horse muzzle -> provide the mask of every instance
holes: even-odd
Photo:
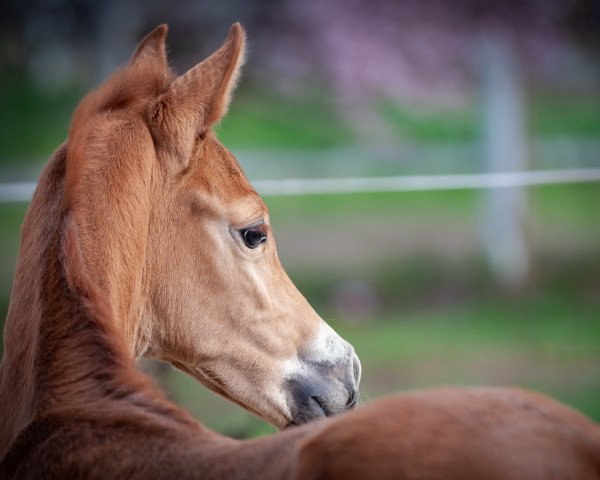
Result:
[[[291,418],[286,427],[307,423],[318,419],[335,415],[354,408],[357,402],[361,370],[360,361],[350,346],[348,358],[338,363],[309,361],[302,361],[301,372],[287,379],[285,387],[288,394],[288,402]]]

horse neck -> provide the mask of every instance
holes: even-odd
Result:
[[[9,310],[4,331],[4,355],[0,369],[0,398],[3,404],[0,410],[0,459],[18,434],[39,412],[52,408],[58,401],[65,405],[76,405],[111,396],[123,397],[149,390],[145,378],[133,367],[131,350],[114,318],[117,308],[112,308],[109,295],[97,285],[83,267],[82,253],[77,243],[75,223],[62,212],[62,194],[65,170],[66,152],[64,147],[57,151],[43,173],[23,225],[21,244]]]
[[[60,197],[64,176],[66,155],[65,148],[61,147],[55,154],[43,172],[22,227],[21,241],[10,304],[4,330],[4,353],[0,370],[0,395],[3,405],[0,411],[0,459],[16,435],[30,421],[35,409],[36,377],[35,367],[39,341],[39,328],[43,312],[43,298],[42,277],[49,238],[53,237],[58,230],[57,219],[60,209]]]

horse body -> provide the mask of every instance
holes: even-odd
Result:
[[[352,348],[329,329],[292,285],[278,261],[264,204],[249,184],[232,155],[216,140],[209,127],[224,115],[243,51],[243,32],[235,25],[222,48],[180,78],[166,68],[164,46],[166,27],[159,27],[141,43],[128,66],[82,102],[75,114],[67,143],[59,148],[42,175],[23,226],[21,248],[4,336],[5,352],[0,370],[0,478],[428,478],[600,478],[600,433],[597,425],[554,401],[526,392],[496,389],[473,390],[441,389],[397,396],[339,416],[288,429],[272,436],[250,441],[231,440],[207,429],[162,396],[134,366],[134,356],[147,355],[169,361],[211,388],[281,428],[326,417],[353,407],[361,368]]]
[[[164,478],[199,479],[248,478],[293,478],[298,440],[303,433],[300,429],[283,432],[279,438],[243,442],[226,438],[191,422],[169,417],[162,411],[151,412],[156,405],[132,406],[110,404],[106,401],[98,408],[92,416],[89,409],[56,412],[35,421],[20,437],[0,466],[0,478]]]
[[[358,480],[366,478],[416,480],[461,479],[467,480],[574,479],[596,480],[600,478],[600,428],[581,414],[543,395],[513,388],[455,388],[447,387],[406,393],[377,401],[350,414],[328,421],[326,427],[304,441],[299,456],[297,478]]]

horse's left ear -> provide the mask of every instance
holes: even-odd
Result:
[[[205,131],[222,118],[226,114],[244,57],[245,43],[245,32],[239,23],[234,23],[231,28],[229,34],[221,47],[209,57],[175,80],[171,85],[169,92],[169,101],[175,109],[176,115],[192,115],[196,118],[179,118],[185,123],[191,121],[195,123],[200,132]]]
[[[167,24],[161,24],[145,36],[136,49],[129,63],[129,67],[152,66],[156,68],[167,69],[167,61],[165,44],[168,31]]]

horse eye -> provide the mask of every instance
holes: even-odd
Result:
[[[249,248],[254,249],[267,240],[267,236],[265,232],[259,226],[255,226],[240,231],[245,244]]]

